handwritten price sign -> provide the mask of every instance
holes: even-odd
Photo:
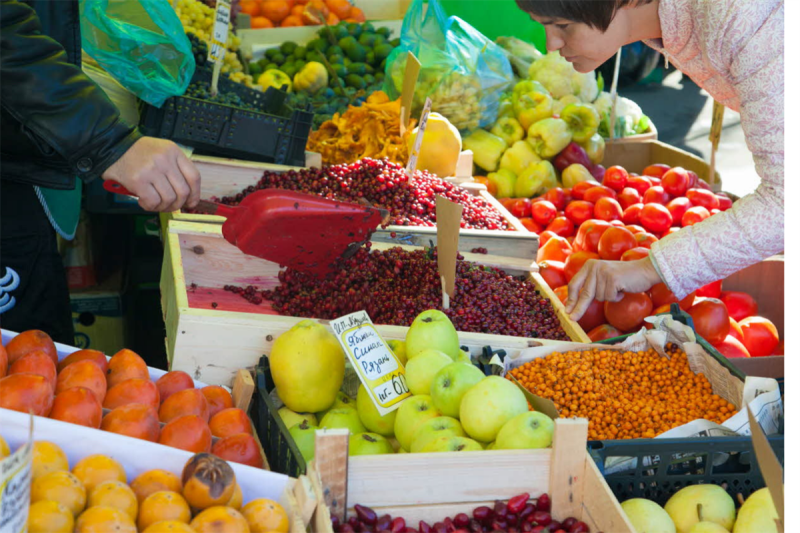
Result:
[[[411,396],[405,381],[405,369],[377,331],[366,312],[360,311],[332,321],[331,326],[336,336],[357,372],[362,383],[369,392],[372,400],[381,415],[385,415],[398,408],[401,402]]]
[[[215,12],[215,20],[208,60],[214,62],[221,62],[224,58],[226,51],[226,46],[228,34],[231,10],[231,3],[227,0],[218,0]]]

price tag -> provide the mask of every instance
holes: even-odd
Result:
[[[26,529],[30,499],[30,494],[32,479],[32,470],[33,416],[31,415],[31,420],[28,441],[17,449],[14,453],[0,461],[0,533],[23,533]]]
[[[330,325],[356,371],[362,383],[370,394],[370,397],[381,415],[386,415],[399,407],[400,403],[411,395],[405,381],[405,371],[403,366],[377,331],[366,312],[360,311],[331,321]]]
[[[226,51],[226,46],[228,35],[231,11],[231,5],[229,0],[217,0],[213,32],[209,50],[208,60],[214,62],[220,62],[224,59]]]
[[[412,150],[409,155],[409,159],[406,168],[406,173],[409,179],[409,183],[413,182],[413,176],[416,169],[418,157],[420,150],[432,104],[431,98],[427,98],[422,112],[414,145]]]

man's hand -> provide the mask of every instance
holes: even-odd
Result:
[[[571,319],[576,320],[580,319],[586,311],[593,300],[616,302],[623,298],[623,293],[633,293],[644,292],[656,284],[662,282],[649,257],[640,260],[627,262],[621,261],[588,260],[570,282],[568,288],[568,298],[565,305]]]
[[[169,212],[177,210],[186,205],[190,207],[196,206],[200,198],[200,174],[194,165],[172,141],[150,137],[143,137],[134,143],[131,148],[102,175],[103,180],[114,180],[122,185],[139,198],[139,206],[148,211]]]

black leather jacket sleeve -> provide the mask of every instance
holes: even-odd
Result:
[[[70,63],[63,47],[55,40],[42,33],[40,21],[35,11],[24,3],[14,0],[2,0],[0,7],[0,100],[3,111],[20,123],[22,130],[40,148],[44,157],[60,156],[69,165],[69,171],[85,180],[96,178],[121,157],[141,135],[136,129],[122,120],[118,110],[101,89],[76,66]]]

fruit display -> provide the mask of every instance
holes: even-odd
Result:
[[[432,524],[422,521],[417,524],[409,524],[402,516],[394,517],[388,514],[380,515],[370,508],[359,504],[354,505],[355,513],[342,523],[336,517],[332,517],[333,530],[337,533],[350,533],[373,530],[377,532],[418,533],[475,533],[495,531],[511,531],[545,533],[603,533],[592,531],[586,523],[574,517],[566,517],[559,521],[554,516],[549,495],[545,493],[534,499],[527,492],[513,497],[506,501],[496,500],[492,506],[483,505],[475,508],[469,513],[459,513],[452,517],[446,517]]]
[[[149,441],[193,452],[210,452],[226,460],[258,467],[262,466],[261,449],[255,438],[247,414],[233,405],[233,399],[227,390],[218,386],[197,387],[189,375],[181,371],[167,372],[154,381],[150,377],[150,370],[142,358],[131,350],[123,349],[108,360],[101,352],[89,349],[75,351],[56,364],[58,357],[54,343],[47,334],[37,330],[30,330],[19,334],[7,343],[8,363],[0,362],[0,392],[0,407],[22,412],[32,410],[36,415]]]
[[[463,206],[462,228],[471,229],[512,230],[502,215],[483,199],[472,195],[466,191],[425,171],[416,171],[411,184],[403,167],[386,159],[378,160],[366,158],[353,163],[289,171],[281,173],[266,172],[258,183],[233,196],[227,196],[217,199],[221,204],[236,205],[248,194],[260,189],[273,188],[292,190],[339,200],[362,203],[366,201],[376,207],[381,207],[390,211],[390,225],[435,227],[435,196],[440,195]]]
[[[651,348],[640,352],[594,349],[583,351],[555,352],[545,357],[537,358],[509,371],[518,382],[535,395],[552,400],[558,409],[561,417],[576,417],[589,419],[589,438],[595,440],[651,438],[696,419],[704,419],[720,424],[738,412],[736,406],[715,394],[709,381],[703,374],[696,374],[691,370],[686,352],[669,343],[665,350],[669,357],[665,358]]]
[[[285,0],[241,0],[241,12],[251,16],[251,29],[306,26],[326,25],[335,25],[342,21],[350,23],[362,23],[366,20],[363,11],[346,0],[307,0],[294,2]]]

